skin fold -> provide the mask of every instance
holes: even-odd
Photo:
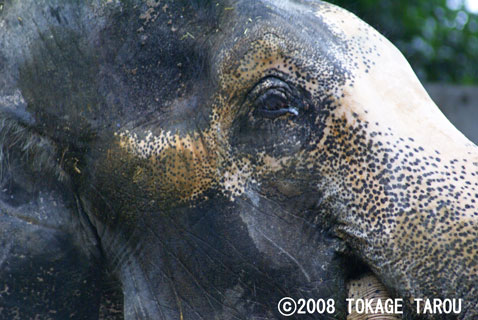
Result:
[[[346,297],[387,297],[404,299],[404,319],[472,319],[478,316],[478,207],[478,149],[449,123],[427,94],[403,56],[390,42],[353,14],[325,2],[304,0],[264,1],[202,1],[198,0],[126,1],[6,1],[0,13],[0,214],[0,280],[0,319],[282,319],[276,305],[284,297],[334,300],[334,312],[290,317],[304,319],[367,319],[347,312]],[[416,315],[413,298],[429,299],[462,298],[463,308],[459,315]],[[369,319],[397,319],[390,315],[374,315]]]

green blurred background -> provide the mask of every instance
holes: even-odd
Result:
[[[478,85],[478,0],[418,0],[414,1],[392,0],[328,0],[353,12],[382,33],[402,51],[419,77],[424,82],[436,82],[467,85],[471,84]]]

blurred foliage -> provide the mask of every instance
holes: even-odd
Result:
[[[478,84],[478,16],[467,11],[462,0],[425,0],[409,1],[387,0],[329,0],[329,1],[349,10],[377,29],[396,45],[404,54],[421,80],[429,82],[445,82],[459,84]]]

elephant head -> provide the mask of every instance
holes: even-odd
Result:
[[[311,318],[345,318],[346,283],[371,272],[393,296],[403,298],[410,317],[414,317],[413,298],[459,298],[463,300],[462,319],[477,315],[478,254],[477,249],[478,153],[476,147],[451,125],[436,107],[399,51],[375,30],[347,11],[322,1],[90,1],[86,3],[47,1],[9,2],[3,10],[0,25],[5,26],[0,54],[8,64],[0,65],[4,78],[1,133],[5,163],[2,197],[2,239],[11,247],[3,254],[13,267],[1,269],[10,289],[7,312],[30,316],[43,312],[61,318],[68,312],[80,318],[98,316],[101,292],[98,285],[106,272],[123,294],[125,319],[279,319],[277,304],[282,297],[332,299],[335,310]],[[56,286],[68,293],[62,303],[47,296]],[[22,297],[36,297],[37,304],[24,305]],[[77,311],[85,302],[93,307]]]

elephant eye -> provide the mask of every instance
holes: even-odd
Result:
[[[256,97],[254,101],[255,112],[259,115],[271,119],[286,115],[293,115],[297,116],[299,114],[297,108],[291,105],[290,93],[290,89],[286,83],[279,79],[273,78],[268,78],[256,86],[253,91],[254,96]]]

